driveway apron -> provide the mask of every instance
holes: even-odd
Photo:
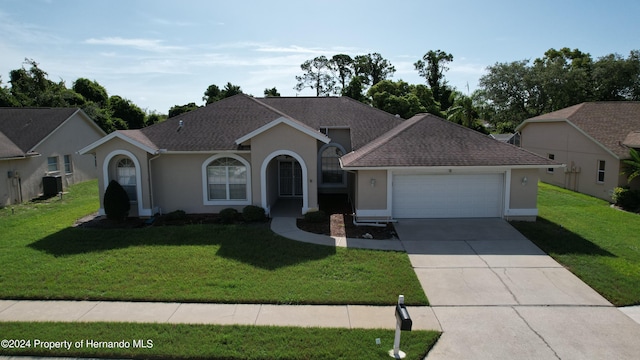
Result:
[[[640,352],[640,325],[614,307],[609,302],[554,260],[502,219],[430,219],[426,220],[401,220],[396,225],[396,231],[408,254],[415,271],[443,330],[443,335],[426,359],[600,359],[604,358],[637,359]]]

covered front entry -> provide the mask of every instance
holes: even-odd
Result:
[[[262,206],[269,214],[272,207],[281,199],[301,199],[300,215],[306,213],[309,207],[308,167],[303,158],[295,152],[287,150],[278,150],[268,155],[264,160],[261,169],[261,200]]]
[[[392,207],[393,218],[475,218],[502,217],[504,200],[504,174],[500,173],[492,174],[443,174],[439,175],[427,174],[393,174]]]

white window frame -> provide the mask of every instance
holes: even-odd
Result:
[[[222,153],[211,156],[202,163],[202,185],[203,205],[251,205],[251,167],[249,162],[241,156],[231,153]],[[245,166],[247,175],[246,184],[246,198],[237,200],[231,199],[209,199],[208,167],[212,162],[222,158],[231,158],[239,161]],[[228,178],[227,183],[228,185]]]
[[[604,160],[598,160],[597,163],[596,181],[599,185],[605,182],[606,172],[606,161]],[[602,170],[600,167],[601,163],[602,165]],[[601,174],[602,176],[602,180],[600,180]]]
[[[555,154],[549,153],[548,155],[548,159],[556,161],[555,160]],[[555,169],[553,168],[547,168],[547,173],[552,174],[553,174]]]
[[[323,145],[318,152],[318,183],[320,187],[327,188],[335,187],[342,188],[346,186],[346,171],[342,170],[342,179],[341,183],[325,183],[323,180],[322,167],[323,169],[323,161],[322,154],[326,149],[330,147],[334,147],[340,150],[343,154],[347,154],[343,146],[337,143],[329,143]]]
[[[49,156],[51,157],[47,157],[47,173],[51,174],[52,173],[59,173],[59,156]],[[55,165],[55,169],[52,169],[52,165]]]
[[[72,174],[73,172],[73,165],[72,156],[70,155],[64,155],[64,166],[65,174]]]
[[[134,203],[138,201],[138,183],[137,179],[138,173],[135,162],[130,158],[124,156],[116,160],[116,181],[124,188],[128,195],[131,203]],[[128,175],[128,177],[133,177],[133,181],[135,182],[135,185],[128,184],[121,184],[121,177],[118,170],[122,168],[133,169],[133,175]],[[123,167],[119,165],[124,161],[129,161],[132,166]],[[127,190],[132,188],[134,190],[133,192],[136,196],[135,200],[131,198],[132,192]]]

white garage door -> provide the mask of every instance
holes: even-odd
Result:
[[[392,209],[394,218],[462,218],[485,217],[502,217],[503,197],[503,174],[435,175],[403,174],[393,175]]]

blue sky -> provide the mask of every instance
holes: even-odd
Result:
[[[454,59],[445,75],[450,84],[466,92],[467,83],[473,92],[479,79],[491,64],[541,57],[548,48],[576,47],[596,58],[613,52],[627,57],[630,50],[640,49],[640,3],[636,0],[581,1],[565,0],[516,1],[512,0],[406,1],[351,0],[299,1],[243,1],[29,0],[0,0],[0,77],[6,85],[9,71],[20,67],[25,58],[35,59],[54,81],[64,80],[69,87],[78,76],[98,81],[113,95],[119,95],[129,99],[144,109],[166,113],[172,105],[194,102],[201,105],[203,92],[212,83],[221,87],[228,82],[241,86],[245,93],[261,97],[265,88],[276,87],[283,96],[314,95],[312,89],[295,94],[295,75],[301,75],[300,63],[319,55],[331,56],[340,53],[356,55],[378,52],[397,68],[393,80],[401,79],[410,83],[423,83],[412,65],[429,50],[441,49],[453,55]]]

